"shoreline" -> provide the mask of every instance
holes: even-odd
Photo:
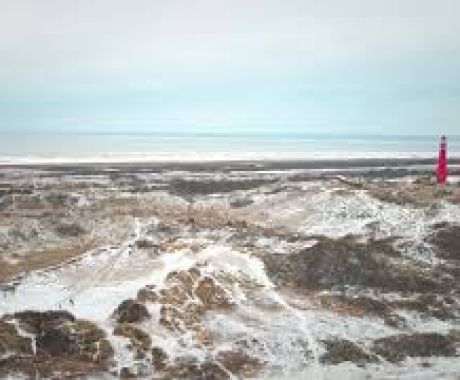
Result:
[[[408,175],[429,175],[434,173],[436,162],[435,158],[371,158],[367,159],[336,159],[326,160],[322,159],[310,160],[264,160],[204,161],[120,162],[72,162],[50,163],[20,163],[0,164],[0,173],[13,170],[29,170],[33,172],[48,172],[61,175],[70,174],[88,175],[116,173],[121,174],[179,172],[215,173],[236,172],[289,172],[322,177],[333,175],[358,175],[368,177],[380,176],[391,177],[402,177]],[[460,158],[449,158],[449,177],[455,178],[460,176]]]
[[[437,152],[309,152],[202,152],[198,153],[188,152],[162,152],[150,154],[137,153],[107,154],[74,156],[70,155],[66,156],[22,155],[18,156],[0,155],[0,167],[49,166],[102,165],[108,166],[113,165],[149,166],[192,165],[220,165],[229,163],[234,164],[250,163],[255,164],[274,164],[283,166],[301,163],[310,166],[324,165],[326,167],[339,163],[353,164],[356,162],[367,163],[371,166],[375,166],[382,162],[384,166],[389,162],[396,165],[405,164],[415,165],[420,164],[434,164],[437,156]],[[448,155],[450,163],[460,164],[460,152],[450,152]]]

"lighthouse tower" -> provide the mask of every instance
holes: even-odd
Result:
[[[437,165],[436,172],[437,184],[443,186],[446,182],[448,173],[447,168],[447,147],[446,138],[447,137],[443,136],[441,138]]]

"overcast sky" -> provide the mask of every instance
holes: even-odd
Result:
[[[455,0],[156,0],[0,0],[0,131],[193,132],[259,132],[429,134],[460,134],[460,1]]]

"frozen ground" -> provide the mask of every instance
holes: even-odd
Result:
[[[316,168],[259,166],[229,163],[210,167],[107,166],[4,168],[0,173],[0,318],[0,376],[7,378],[61,378],[66,375],[93,378],[131,377],[154,379],[432,379],[457,379],[460,375],[459,353],[460,341],[460,208],[454,183],[442,195],[430,182],[425,169],[404,163],[396,172],[383,165],[367,169],[361,165],[321,171]]]

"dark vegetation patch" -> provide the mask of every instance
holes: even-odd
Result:
[[[261,256],[272,279],[278,284],[301,289],[320,290],[350,286],[359,286],[375,288],[384,291],[414,292],[423,293],[438,291],[447,292],[454,284],[454,280],[419,263],[404,261],[392,245],[392,240],[370,240],[362,242],[351,236],[335,239],[323,237],[317,238],[318,242],[314,246],[288,254],[266,254]]]
[[[245,378],[254,376],[258,371],[262,368],[263,364],[260,359],[254,357],[248,354],[242,350],[229,350],[227,351],[220,351],[216,356],[216,360],[224,367],[233,374]]]
[[[434,230],[428,239],[428,242],[434,246],[436,251],[437,256],[447,260],[460,260],[460,226],[446,223],[441,223],[434,226]]]
[[[50,357],[45,359],[37,358],[32,358],[24,356],[15,356],[0,360],[0,378],[4,377],[12,379],[16,378],[21,379],[25,376],[29,379],[83,379],[82,375],[87,376],[92,374],[96,378],[102,377],[106,371],[106,367],[96,362],[89,362],[76,360],[72,357],[59,356],[61,357]]]
[[[3,185],[0,184],[0,196],[13,195],[31,195],[35,192],[34,191],[32,187],[16,187],[11,184]]]
[[[212,277],[206,276],[199,280],[195,287],[195,293],[198,299],[202,302],[205,307],[210,308],[227,308],[233,305],[227,294],[225,290],[219,285],[216,282]]]
[[[451,320],[457,318],[460,312],[460,309],[457,301],[454,297],[447,295],[443,295],[428,293],[418,295],[410,299],[405,299],[388,302],[388,305],[393,308],[416,311],[424,316],[434,317],[440,320]]]
[[[166,375],[160,379],[167,380],[226,380],[230,379],[229,373],[219,365],[211,361],[199,362],[193,358],[180,358],[176,362],[167,367]]]
[[[243,208],[248,206],[254,203],[253,199],[247,197],[245,198],[240,198],[230,201],[230,207],[233,208]]]
[[[347,340],[339,339],[337,340],[327,340],[323,342],[325,344],[327,352],[322,355],[320,359],[321,363],[326,364],[331,364],[335,365],[344,362],[353,362],[359,366],[363,366],[368,363],[378,362],[377,356],[366,353],[362,348],[361,348],[356,344]]]
[[[265,191],[264,192],[265,195],[269,195],[278,194],[289,190],[289,186],[280,183],[275,186],[270,188]],[[299,189],[298,187],[297,189]]]
[[[10,323],[0,320],[0,356],[7,354],[30,355],[32,354],[32,347],[30,338],[21,337],[18,332],[14,324]]]
[[[240,190],[248,190],[260,187],[264,185],[274,183],[276,180],[268,179],[259,179],[237,180],[221,180],[217,181],[211,180],[202,180],[198,181],[188,180],[175,180],[170,183],[170,193],[177,195],[184,196],[205,195],[217,193],[225,193]]]
[[[339,295],[321,295],[320,300],[321,306],[332,310],[341,313],[356,316],[362,316],[369,315],[379,317],[383,319],[386,325],[393,327],[403,327],[405,323],[404,319],[398,316],[389,305],[389,304],[384,301],[379,300],[364,296],[360,296],[352,297],[341,294]]]
[[[36,353],[31,350],[31,339],[18,336],[15,326],[0,320],[0,350],[6,348],[11,355],[0,361],[0,376],[5,376],[9,374],[23,374],[31,378],[46,377],[56,378],[65,373],[68,377],[76,376],[82,373],[89,373],[100,372],[108,370],[109,362],[113,355],[113,350],[103,331],[91,322],[83,320],[77,320],[69,313],[65,311],[52,311],[44,312],[26,311],[3,317],[10,322],[16,320],[20,327],[27,332],[36,335]]]
[[[138,348],[145,351],[149,350],[151,346],[151,339],[149,335],[140,329],[136,327],[126,323],[122,323],[117,325],[114,330],[114,335],[122,336],[130,339],[133,345]]]
[[[0,212],[4,212],[6,211],[13,206],[13,200],[11,196],[5,196],[0,193]]]
[[[60,223],[56,228],[56,233],[61,236],[66,237],[77,237],[86,233],[85,229],[79,224],[77,223]]]
[[[458,329],[453,329],[449,331],[448,337],[455,343],[458,349],[460,349],[460,329],[456,328]]]
[[[155,371],[161,371],[165,369],[168,364],[169,357],[168,356],[164,350],[160,347],[154,346],[156,347],[153,347],[151,352],[152,354],[152,360],[154,367]]]
[[[83,320],[76,320],[75,322],[62,324],[46,330],[40,333],[37,337],[37,353],[47,355],[54,357],[65,356],[70,356],[82,361],[105,361],[114,354],[109,343],[105,338],[105,333],[91,322]]]
[[[319,299],[321,306],[338,313],[356,316],[363,316],[367,315],[379,317],[383,319],[386,325],[397,328],[404,327],[406,324],[404,319],[398,315],[398,310],[415,311],[425,318],[430,317],[445,321],[450,320],[456,320],[459,315],[459,308],[457,300],[453,296],[429,293],[393,300],[377,299],[362,295],[358,296],[352,296],[345,293],[337,294],[320,294]]]
[[[33,334],[39,334],[50,329],[51,329],[55,326],[61,325],[67,322],[74,322],[76,319],[70,312],[66,311],[48,311],[44,312],[32,311],[25,311],[21,312],[18,312],[12,315],[19,323],[20,327],[26,331]]]
[[[147,249],[158,248],[158,243],[151,239],[143,238],[141,239],[136,240],[135,244],[137,248],[142,249]]]
[[[381,356],[388,361],[394,363],[403,361],[408,357],[452,357],[457,356],[454,339],[452,337],[443,335],[436,333],[415,333],[413,334],[402,334],[379,339],[373,342],[372,351],[376,354]]]
[[[60,208],[69,207],[76,204],[79,201],[75,197],[70,194],[63,192],[52,192],[54,193],[49,193],[45,198],[48,203],[53,207],[56,208]]]
[[[142,304],[131,299],[127,299],[118,306],[114,312],[114,317],[118,323],[136,323],[141,322],[149,318],[150,316],[148,312],[146,307]]]

